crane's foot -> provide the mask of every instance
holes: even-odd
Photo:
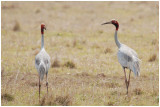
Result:
[[[46,82],[47,90],[47,98],[48,96],[48,82]]]
[[[39,85],[39,103],[40,101],[40,95],[41,85]]]
[[[127,81],[127,95],[128,95],[129,83],[131,82]]]
[[[129,88],[127,83],[127,93],[126,93],[128,96],[128,88]]]

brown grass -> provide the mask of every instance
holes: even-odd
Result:
[[[13,9],[17,6],[10,4],[12,5],[2,5],[2,9]]]
[[[52,68],[56,67],[60,67],[60,62],[57,57],[56,57],[51,66]]]
[[[154,53],[149,59],[148,61],[151,62],[155,61],[157,57],[156,53],[155,55]]]
[[[144,94],[143,93],[142,89],[138,88],[136,88],[135,90],[134,88],[134,92],[137,96],[138,95]]]
[[[40,8],[39,10],[38,8],[35,12],[36,14],[41,12]]]
[[[105,54],[109,53],[112,53],[112,50],[110,48],[106,48],[104,52]]]
[[[77,40],[74,40],[73,42],[73,46],[74,48],[77,44]]]
[[[72,99],[69,95],[65,95],[53,97],[51,94],[50,96],[46,97],[48,96],[44,96],[40,102],[40,105],[43,106],[71,106],[72,104]]]
[[[13,26],[13,31],[20,31],[21,29],[20,25],[18,21],[16,21],[14,27]]]
[[[71,96],[65,95],[67,96],[57,96],[55,100],[54,101],[55,104],[58,105],[67,106],[72,105],[72,101],[70,97]]]
[[[157,41],[159,40],[155,39],[153,40],[152,41],[152,45],[155,45],[159,42]]]
[[[40,101],[40,106],[44,106],[45,104],[46,99],[45,95],[42,99],[41,103]]]
[[[101,82],[103,83],[98,84],[98,86],[111,88],[119,87],[119,84],[118,83],[110,82],[103,82],[105,83]]]
[[[15,100],[13,99],[15,98],[11,95],[6,93],[4,94],[2,94],[1,97],[2,100],[11,101]]]
[[[81,77],[86,77],[90,76],[88,73],[84,72],[80,73],[77,73],[76,76]]]
[[[114,104],[114,102],[113,101],[109,101],[107,105],[109,106],[113,106]]]
[[[101,74],[97,74],[97,77],[100,78],[105,78],[107,76],[103,73],[99,73]]]
[[[72,61],[67,61],[64,65],[65,67],[72,68],[76,68],[76,66],[74,62]]]

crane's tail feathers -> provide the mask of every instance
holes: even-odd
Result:
[[[141,62],[143,61],[138,58],[136,59],[140,62]]]
[[[141,62],[141,60],[139,58],[135,57],[134,56],[135,60],[136,61]]]
[[[40,80],[43,80],[45,72],[45,68],[43,64],[40,64],[39,69]]]
[[[132,71],[134,72],[135,76],[140,76],[140,68],[139,61],[135,61],[134,63],[133,61],[133,67]]]

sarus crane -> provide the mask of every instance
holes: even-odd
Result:
[[[128,90],[130,82],[130,77],[131,71],[133,72],[135,76],[140,76],[140,63],[139,65],[140,59],[139,59],[137,54],[134,50],[127,46],[119,42],[117,35],[118,29],[119,29],[119,25],[118,21],[117,21],[113,19],[114,20],[112,20],[109,22],[104,23],[101,25],[109,24],[113,24],[116,28],[114,37],[115,41],[116,44],[118,48],[118,52],[117,54],[118,60],[122,67],[124,71],[125,78],[125,82],[127,90],[127,96],[128,94]],[[128,68],[130,70],[128,80],[127,79],[125,69]]]
[[[41,83],[42,79],[43,80],[45,74],[46,76],[46,80],[47,94],[48,96],[48,76],[47,78],[49,67],[50,69],[50,57],[46,51],[45,52],[44,43],[44,30],[46,30],[45,24],[41,24],[41,48],[40,52],[36,55],[35,60],[35,66],[39,74],[39,102],[40,100]]]

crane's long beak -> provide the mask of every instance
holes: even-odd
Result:
[[[112,24],[112,22],[108,22],[101,24],[102,25],[108,24]]]

